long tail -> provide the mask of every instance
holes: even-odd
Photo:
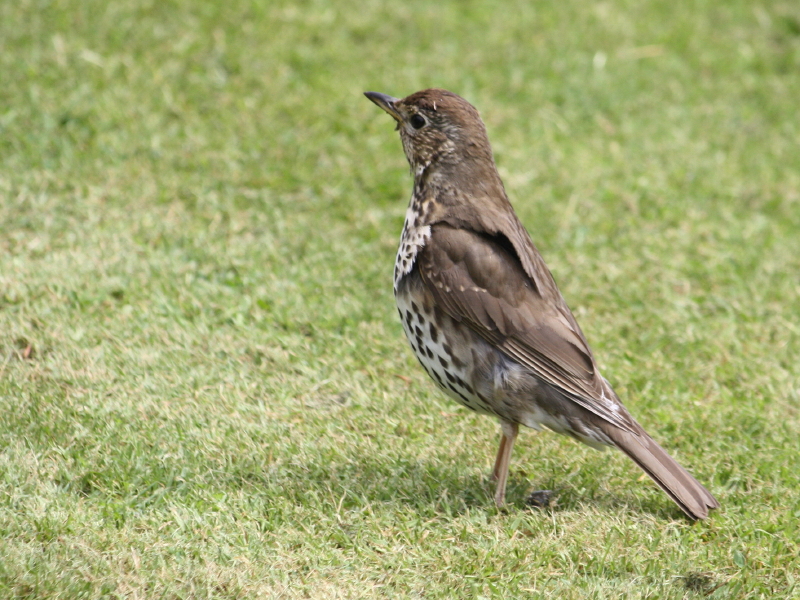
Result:
[[[626,454],[656,482],[691,519],[704,519],[708,517],[709,510],[720,507],[719,503],[704,486],[700,483],[680,465],[639,426],[640,435],[637,435],[608,424],[603,430],[625,454]]]

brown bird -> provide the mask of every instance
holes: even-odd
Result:
[[[601,373],[586,340],[542,258],[510,204],[495,165],[486,130],[477,110],[459,95],[440,89],[427,89],[401,99],[370,91],[364,95],[394,118],[415,180],[394,268],[394,292],[403,327],[416,357],[439,387],[458,402],[475,411],[499,417],[502,435],[492,475],[496,482],[495,504],[503,506],[511,452],[520,424],[539,430],[543,426],[595,447],[616,446],[641,467],[692,519],[704,519],[718,501],[665,451],[633,419]]]

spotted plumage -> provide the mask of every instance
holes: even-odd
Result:
[[[503,505],[511,451],[520,424],[537,430],[543,426],[596,447],[615,446],[627,454],[692,518],[705,518],[718,504],[711,494],[652,440],[630,415],[600,371],[585,338],[542,259],[510,205],[494,164],[485,128],[475,108],[457,95],[431,88],[399,100],[373,91],[365,94],[395,119],[414,178],[414,187],[401,236],[394,271],[394,291],[403,328],[416,357],[440,389],[471,410],[499,417],[503,433],[492,476],[497,480],[496,504]]]

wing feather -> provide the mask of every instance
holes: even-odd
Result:
[[[599,373],[587,342],[560,294],[557,301],[542,297],[539,285],[528,276],[513,248],[500,238],[440,223],[432,227],[430,236],[417,258],[422,279],[433,295],[438,305],[453,318],[464,323],[544,381],[560,390],[573,401],[607,421],[625,430],[635,432],[632,420],[606,381]]]

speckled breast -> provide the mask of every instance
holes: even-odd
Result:
[[[473,333],[461,324],[456,322],[441,310],[436,308],[432,297],[422,282],[416,268],[397,281],[395,292],[398,310],[405,333],[417,358],[429,375],[442,390],[462,405],[483,414],[496,414],[482,397],[477,394],[474,383],[475,367],[471,346]]]

